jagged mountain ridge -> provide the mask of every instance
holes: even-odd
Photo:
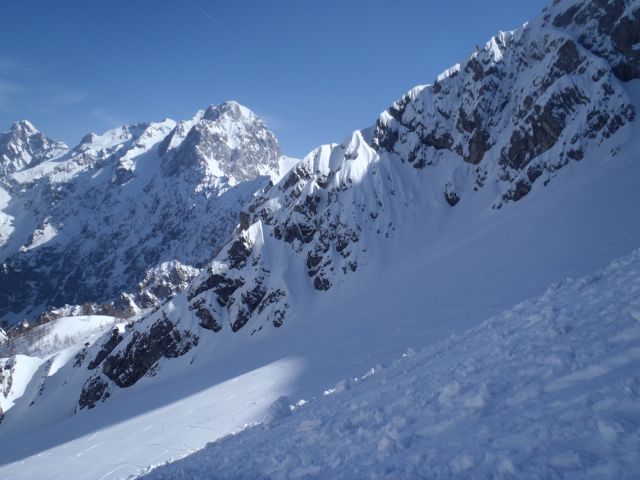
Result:
[[[212,324],[215,331],[227,324],[236,332],[253,315],[256,321],[282,325],[289,292],[278,275],[267,275],[272,267],[264,264],[260,250],[266,236],[281,240],[305,262],[301,265],[316,290],[325,291],[345,275],[356,271],[371,242],[359,241],[366,231],[386,237],[397,235],[399,209],[410,205],[427,213],[434,209],[430,202],[455,206],[461,201],[478,203],[491,199],[490,207],[500,209],[505,202],[518,202],[534,188],[545,188],[565,165],[581,162],[586,151],[600,146],[636,118],[636,110],[621,83],[629,78],[616,72],[631,72],[638,53],[627,45],[611,44],[608,51],[586,49],[595,44],[593,23],[605,21],[610,27],[612,14],[618,13],[618,24],[640,25],[640,8],[619,1],[611,12],[597,2],[584,3],[558,2],[539,20],[519,30],[494,37],[466,62],[443,73],[433,85],[414,88],[380,116],[370,137],[370,131],[358,131],[339,145],[323,146],[302,160],[285,179],[251,204],[253,228],[240,235],[188,292],[189,306],[205,325]],[[419,176],[432,176],[429,192],[421,193],[416,183]],[[569,11],[577,17],[576,23],[565,23]],[[596,34],[615,36],[616,27]],[[558,24],[572,27],[562,31]]]
[[[556,1],[542,17],[516,31],[497,35],[462,65],[458,65],[439,76],[434,84],[415,88],[380,115],[374,128],[356,132],[341,144],[326,145],[309,154],[285,178],[254,200],[243,219],[242,230],[183,294],[138,324],[131,334],[94,345],[87,357],[104,359],[102,371],[87,382],[84,394],[133,385],[162,358],[179,357],[197,346],[199,337],[246,329],[250,336],[265,328],[282,327],[309,299],[304,286],[321,293],[339,285],[386,249],[384,239],[410,237],[420,224],[432,222],[434,239],[449,208],[478,213],[521,201],[533,190],[545,189],[563,170],[577,169],[587,151],[603,150],[613,156],[617,155],[615,138],[625,139],[637,112],[625,85],[637,53],[613,41],[606,51],[594,47],[593,35],[615,37],[616,27],[602,30],[600,23],[610,26],[612,14],[620,24],[640,25],[640,7],[635,2],[617,2],[613,11],[594,1],[584,3]],[[92,406],[104,396],[94,395],[80,406]],[[140,362],[140,352],[148,352],[151,344],[158,346]],[[566,23],[567,12],[574,12],[574,21]],[[418,218],[405,212],[419,212]]]
[[[0,315],[31,318],[48,309],[90,302],[100,303],[114,301],[119,309],[147,308],[173,295],[191,279],[229,235],[237,222],[238,213],[257,191],[278,175],[280,150],[277,139],[254,113],[234,101],[198,111],[192,119],[177,123],[172,120],[118,127],[101,135],[89,134],[74,148],[53,159],[0,178],[0,198],[4,197],[0,241]]]
[[[625,2],[571,4],[565,10],[563,1],[555,5],[560,14],[547,13],[536,25],[511,32],[503,32],[478,51],[463,65],[458,64],[440,76],[432,86],[415,89],[393,105],[377,122],[373,143],[375,149],[397,154],[417,168],[423,168],[426,162],[435,162],[440,151],[453,152],[467,163],[478,167],[464,167],[445,186],[448,201],[453,204],[458,201],[461,177],[472,176],[475,191],[496,177],[501,183],[502,199],[495,202],[498,207],[502,201],[518,200],[528,193],[536,181],[549,182],[556,171],[571,161],[581,161],[585,150],[615,134],[619,128],[635,118],[636,113],[629,99],[616,80],[626,81],[637,77],[638,52],[631,47],[638,41],[636,28],[637,8],[633,11]],[[595,39],[611,38],[606,46]],[[451,108],[451,98],[456,98],[459,106]]]

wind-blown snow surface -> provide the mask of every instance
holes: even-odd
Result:
[[[151,480],[206,479],[391,478],[637,478],[640,461],[640,249],[604,270],[577,280],[569,279],[549,287],[542,296],[519,304],[496,317],[417,352],[411,349],[385,366],[375,365],[361,377],[347,378],[325,392],[325,396],[293,407],[298,398],[282,398],[271,406],[265,423],[214,443],[183,460],[158,468],[144,478]]]

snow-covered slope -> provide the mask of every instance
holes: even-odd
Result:
[[[12,335],[4,345],[0,346],[0,355],[5,356],[7,352],[11,352],[44,358],[67,347],[75,345],[82,345],[89,340],[91,343],[117,323],[124,323],[125,319],[102,315],[77,315],[58,318],[42,325],[36,326],[17,334]]]
[[[115,328],[124,329],[124,320],[106,316],[93,315],[89,316],[63,317],[31,329],[19,335],[13,336],[0,346],[0,363],[0,423],[4,413],[12,407],[16,400],[22,397],[35,380],[38,387],[37,393],[41,396],[45,377],[52,375],[83,349],[92,343],[108,330]]]
[[[3,416],[5,411],[12,407],[16,400],[23,395],[28,385],[32,382],[35,377],[39,367],[44,363],[44,359],[23,355],[16,355],[9,357],[0,359],[0,383],[2,387],[0,394],[0,419]]]
[[[72,471],[77,478],[116,478],[181,455],[264,417],[267,406],[282,395],[308,399],[343,378],[362,374],[377,363],[387,364],[409,346],[422,347],[475,326],[486,318],[540,292],[555,280],[590,273],[640,246],[637,207],[640,203],[640,130],[637,119],[640,97],[636,48],[640,11],[639,1],[602,2],[594,1],[556,1],[537,19],[515,32],[499,35],[461,65],[441,75],[433,85],[415,88],[382,114],[371,128],[352,133],[344,142],[317,148],[275,185],[262,192],[240,216],[240,228],[185,291],[123,331],[105,335],[45,381],[43,394],[29,391],[8,411],[0,429],[0,473],[12,479],[45,469],[56,459],[58,471],[46,470],[54,479]],[[172,173],[170,161],[162,173]],[[108,456],[98,446],[109,445]]]
[[[218,479],[361,478],[637,478],[640,453],[640,249],[613,263],[607,269],[576,280],[567,279],[548,288],[542,296],[524,302],[472,329],[461,332],[418,352],[411,348],[387,365],[374,364],[362,375],[343,379],[315,400],[282,397],[267,410],[264,423],[214,443],[183,460],[158,468],[143,478],[168,480],[209,478],[212,471]]]
[[[255,192],[268,184],[270,175],[278,178],[280,153],[276,138],[256,115],[233,101],[198,112],[191,120],[177,123],[172,120],[118,127],[101,135],[89,134],[67,154],[0,178],[0,316],[7,320],[33,317],[45,310],[70,304],[101,303],[119,299],[116,308],[130,310],[132,300],[145,309],[171,296],[182,287],[226,240],[237,223],[239,213]],[[121,292],[129,292],[131,296],[118,298]]]

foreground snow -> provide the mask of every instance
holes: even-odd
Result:
[[[345,379],[318,399],[305,403],[283,397],[272,405],[263,424],[218,441],[183,460],[155,469],[145,479],[252,478],[470,478],[523,477],[530,478],[637,478],[640,459],[640,249],[604,270],[576,281],[567,280],[549,288],[541,297],[522,303],[472,329],[417,352],[410,350],[387,366],[377,365],[359,378]]]

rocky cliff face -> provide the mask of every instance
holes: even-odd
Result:
[[[503,193],[494,205],[499,208],[503,202],[518,201],[530,191],[535,182],[546,184],[551,181],[557,171],[570,162],[581,161],[586,150],[602,143],[635,117],[636,113],[621,83],[638,77],[638,51],[631,48],[640,30],[640,9],[631,2],[565,2],[558,2],[546,10],[543,17],[519,30],[498,35],[465,62],[457,65],[439,77],[433,85],[416,88],[398,101],[377,121],[372,144],[377,151],[395,154],[415,168],[421,169],[437,161],[444,154],[452,153],[466,163],[459,171],[458,178],[450,178],[444,190],[451,203],[457,203],[460,176],[473,178],[475,192],[489,184],[497,184]]]
[[[277,174],[280,151],[276,138],[255,114],[233,101],[198,112],[192,119],[178,123],[169,121],[121,126],[102,135],[88,134],[77,147],[50,161],[46,161],[54,144],[46,153],[34,154],[29,168],[0,177],[0,318],[34,317],[43,311],[69,304],[116,302],[119,308],[150,307],[172,296],[184,286],[224,243],[237,223],[239,211],[270,181],[268,176]],[[31,144],[43,136],[31,132]]]
[[[144,375],[153,373],[159,357],[172,357],[195,347],[198,339],[246,332],[249,336],[266,329],[282,327],[290,319],[292,304],[305,305],[306,289],[321,295],[358,272],[372,256],[386,254],[386,240],[409,234],[411,222],[430,223],[432,217],[449,215],[452,209],[489,210],[524,201],[532,191],[542,191],[570,165],[578,169],[589,149],[608,147],[613,155],[637,113],[625,83],[640,76],[637,59],[640,6],[635,2],[567,1],[556,1],[538,19],[516,31],[499,34],[466,60],[439,76],[433,84],[414,88],[382,113],[372,128],[354,133],[341,144],[326,145],[312,152],[275,186],[267,187],[241,215],[241,226],[233,238],[180,296],[136,325],[103,360],[100,374],[84,384],[83,398],[106,398],[89,393],[131,385]],[[89,361],[105,350],[98,345],[86,356]]]

